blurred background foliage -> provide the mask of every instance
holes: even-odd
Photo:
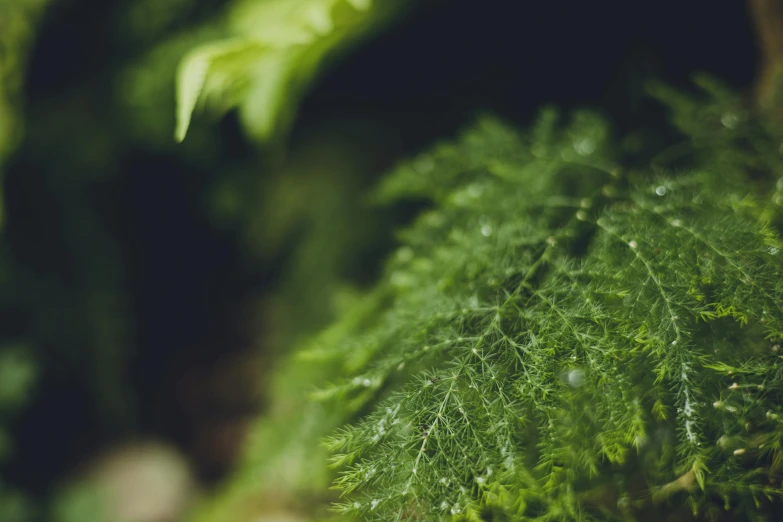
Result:
[[[260,2],[253,0],[233,3],[226,17],[225,30],[232,38],[200,45],[187,53],[180,64],[177,81],[177,140],[182,141],[186,134],[192,112],[200,100],[206,100],[224,109],[238,107],[238,115],[247,133],[258,140],[266,140],[287,130],[301,94],[322,66],[322,62],[337,50],[371,31],[407,5],[407,0],[395,2],[374,2],[370,0],[283,0]]]
[[[452,135],[482,112],[490,110],[519,125],[528,122],[543,104],[599,107],[611,117],[629,149],[656,148],[673,141],[671,131],[635,133],[635,123],[664,130],[665,116],[644,91],[649,79],[687,87],[692,70],[706,70],[741,90],[752,84],[758,61],[751,16],[742,1],[684,5],[680,2],[518,3],[501,1],[265,0],[0,0],[0,173],[3,177],[0,293],[0,522],[35,520],[101,520],[129,521],[182,520],[187,511],[201,521],[293,520],[313,518],[329,479],[317,440],[340,420],[304,400],[301,385],[340,372],[320,362],[292,361],[283,356],[359,297],[375,278],[398,229],[421,205],[377,206],[366,197],[384,170],[439,138]]]

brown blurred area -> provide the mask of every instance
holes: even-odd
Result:
[[[756,31],[759,50],[759,65],[755,89],[756,104],[763,109],[781,108],[781,103],[783,99],[783,90],[781,86],[783,82],[783,0],[748,0],[748,5]]]

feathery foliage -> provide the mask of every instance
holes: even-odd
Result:
[[[693,99],[660,87],[654,91],[673,108],[675,124],[686,140],[649,162],[628,163],[622,149],[614,147],[607,124],[595,114],[579,111],[564,128],[555,110],[546,110],[526,136],[491,118],[483,118],[455,143],[443,143],[393,172],[379,190],[378,199],[426,198],[433,206],[401,235],[402,243],[371,299],[378,305],[329,331],[305,357],[341,362],[346,378],[320,389],[314,396],[358,417],[324,442],[341,474],[335,483],[343,494],[338,510],[367,520],[656,520],[684,513],[686,517],[730,513],[756,521],[780,506],[783,429],[780,418],[783,381],[780,341],[783,336],[783,245],[773,225],[781,206],[780,159],[780,125],[753,117],[729,91],[700,77],[710,97]]]

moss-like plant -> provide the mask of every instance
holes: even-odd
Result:
[[[674,109],[674,123],[686,139],[662,154],[631,162],[600,116],[579,111],[564,128],[553,110],[544,111],[531,132],[523,135],[494,119],[484,118],[454,143],[442,143],[394,171],[379,190],[379,199],[426,198],[432,206],[401,234],[402,243],[368,304],[331,330],[305,354],[309,359],[339,361],[345,377],[320,388],[315,396],[355,419],[326,440],[342,495],[337,511],[365,520],[669,520],[699,518],[767,521],[780,506],[783,474],[783,351],[783,246],[776,226],[783,200],[779,125],[752,113],[722,87],[701,78],[709,96],[698,100],[659,87],[654,91]]]

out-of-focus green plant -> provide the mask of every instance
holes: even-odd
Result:
[[[89,520],[96,522],[111,522],[110,518],[106,516],[106,500],[101,494],[100,487],[93,484],[74,482],[66,485],[55,495],[51,510],[50,517],[53,522],[75,522]]]
[[[0,0],[0,163],[18,150],[10,183],[23,196],[31,195],[29,208],[14,207],[14,244],[4,243],[0,278],[0,303],[5,316],[21,317],[14,325],[37,359],[24,359],[28,366],[9,356],[29,353],[0,345],[0,454],[13,455],[12,416],[2,408],[23,397],[21,384],[30,384],[38,371],[65,381],[78,375],[94,404],[73,406],[95,410],[109,432],[124,432],[133,421],[135,411],[126,376],[133,348],[131,306],[127,284],[128,253],[115,239],[116,223],[102,215],[117,183],[118,163],[143,148],[143,155],[172,151],[171,132],[175,119],[175,80],[178,62],[190,49],[198,57],[202,45],[241,40],[260,54],[247,53],[248,62],[242,70],[258,79],[239,90],[232,82],[214,82],[224,74],[222,57],[211,63],[200,100],[224,108],[227,99],[273,105],[263,139],[285,128],[304,89],[329,58],[389,20],[407,2],[234,2],[223,17],[211,17],[207,3],[194,0],[163,2],[135,0],[118,7],[103,19],[117,38],[101,66],[33,104],[22,103],[24,69],[46,1]],[[235,166],[243,181],[252,176],[250,194],[240,185],[241,207],[229,210],[231,225],[240,231],[254,258],[273,258],[293,245],[294,254],[275,297],[264,300],[280,320],[273,345],[281,346],[333,316],[334,307],[326,304],[350,276],[356,251],[376,234],[371,212],[354,213],[371,164],[388,153],[388,146],[370,157],[377,139],[358,154],[349,132],[342,144],[331,134],[333,148],[314,143],[294,162],[269,175],[254,161]],[[0,484],[0,522],[18,522],[46,512],[58,520],[97,518],[94,493],[76,486],[62,489],[50,509],[43,505],[53,499],[42,495],[30,503],[27,491],[16,493],[11,482]],[[213,129],[198,128],[175,150],[182,161],[213,159],[221,151]],[[19,233],[38,216],[54,217],[30,242]],[[224,175],[215,170],[215,185],[222,189],[233,184],[229,166]],[[301,463],[303,470],[311,471],[328,480],[328,471]],[[282,195],[293,203],[287,210],[274,203]],[[322,424],[310,424],[316,442]],[[73,15],[72,4],[55,14]],[[47,19],[47,27],[57,28],[55,16]],[[311,318],[295,324],[290,316]],[[24,118],[26,141],[19,139]],[[365,131],[355,143],[367,144]],[[207,199],[219,200],[229,189]],[[258,128],[253,125],[251,135],[259,137]],[[225,86],[224,94],[212,89]]]
[[[2,164],[18,144],[22,135],[22,124],[21,111],[23,97],[22,93],[28,53],[40,18],[50,0],[0,0],[0,175],[2,171]],[[3,221],[2,193],[0,190],[0,228]]]
[[[23,347],[15,346],[5,346],[0,354],[0,412],[12,412],[24,405],[36,380],[36,368],[29,355]]]
[[[4,224],[4,209],[2,185],[4,163],[21,141],[23,122],[22,116],[24,80],[29,49],[32,44],[40,18],[49,2],[45,0],[0,0],[0,231]],[[0,341],[0,464],[13,452],[14,441],[10,434],[9,423],[28,400],[37,379],[38,368],[27,347],[5,338]],[[34,517],[34,508],[23,493],[8,488],[0,476],[0,522],[26,522]],[[0,257],[0,291],[5,301],[10,290],[6,251]]]
[[[1,0],[0,6],[0,159],[5,158],[21,138],[19,113],[22,105],[21,101],[27,53],[34,37],[38,20],[49,0]]]
[[[780,125],[750,110],[717,83],[700,78],[710,97],[689,97],[657,87],[655,93],[670,104],[683,143],[661,155],[649,150],[648,162],[625,165],[623,149],[614,146],[606,121],[592,113],[577,113],[568,127],[558,126],[556,111],[546,111],[531,132],[524,135],[488,118],[453,143],[442,144],[398,168],[381,186],[378,199],[427,198],[434,207],[407,229],[379,287],[287,364],[277,377],[279,404],[251,441],[243,471],[205,520],[241,520],[231,508],[257,488],[263,495],[329,501],[325,488],[327,457],[313,446],[318,435],[344,422],[348,424],[327,440],[343,497],[336,506],[346,520],[658,520],[724,516],[728,520],[763,520],[781,506],[781,342],[783,336],[781,240],[773,225],[781,215],[780,154],[754,154],[783,137]],[[298,513],[317,521],[327,515],[303,500]],[[313,384],[321,386],[311,403],[304,394]]]
[[[4,489],[2,484],[0,484],[0,522],[30,522],[34,520],[37,513],[30,501],[19,492]]]
[[[177,116],[176,137],[180,142],[186,135],[194,109],[202,102],[221,112],[238,106],[241,120],[247,132],[258,140],[267,140],[276,132],[283,132],[290,124],[300,97],[328,58],[338,51],[379,26],[407,4],[407,0],[386,1],[372,0],[238,0],[229,7],[225,22],[228,38],[195,47],[182,59],[177,76]]]
[[[0,345],[0,464],[13,452],[14,441],[10,435],[9,423],[25,405],[32,391],[37,379],[37,367],[26,347],[15,344]],[[0,476],[0,522],[25,522],[31,519],[34,513],[33,507],[26,497],[20,492],[6,488]]]

